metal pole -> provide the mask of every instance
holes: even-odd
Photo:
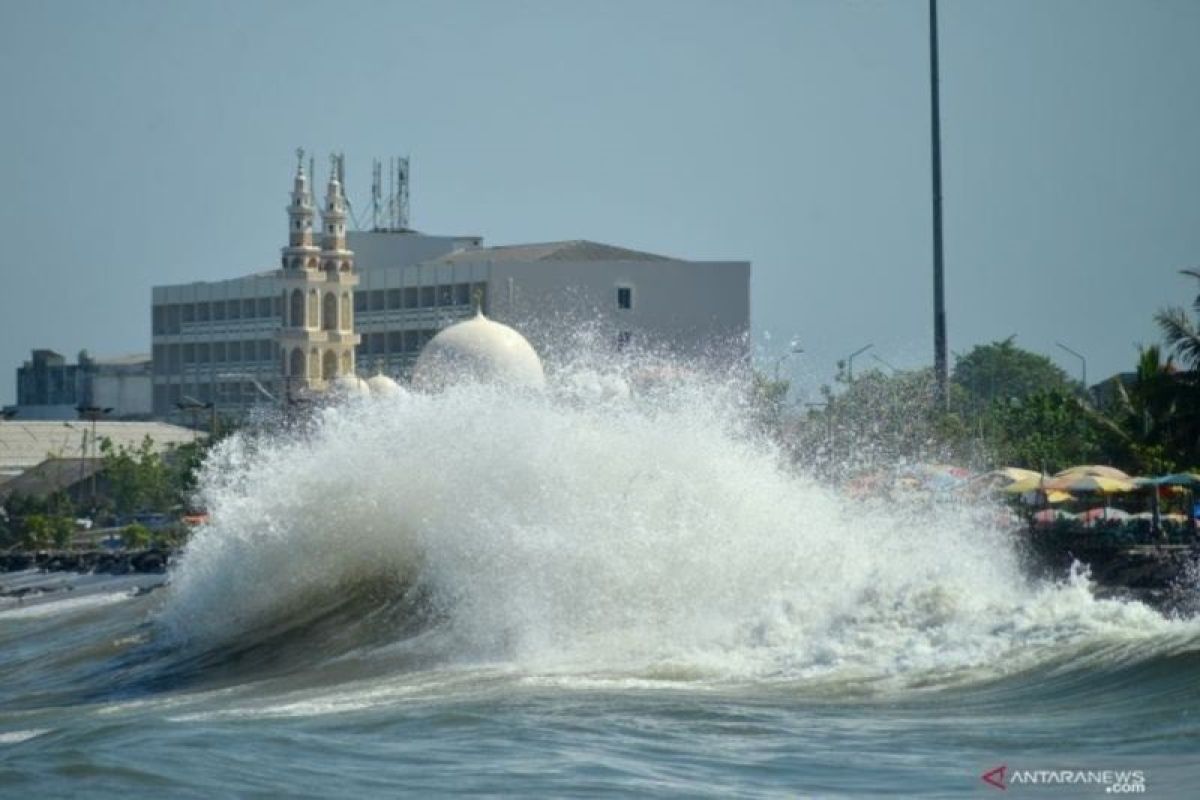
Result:
[[[948,404],[948,369],[944,283],[942,215],[939,77],[937,25],[937,0],[930,0],[931,129],[933,245],[934,335],[934,355],[936,386],[936,404],[944,409]]]
[[[1075,356],[1081,361],[1082,381],[1085,394],[1088,390],[1086,358],[1081,354],[1061,342],[1056,342],[1056,345],[1065,351]]]
[[[849,355],[847,360],[848,366],[848,382],[853,383],[853,362],[854,358],[873,347],[873,343],[863,346]]]

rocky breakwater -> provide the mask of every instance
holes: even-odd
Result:
[[[1073,535],[1033,535],[1029,540],[1029,551],[1038,570],[1056,577],[1065,576],[1082,564],[1100,595],[1137,599],[1166,611],[1191,614],[1200,612],[1200,542],[1189,544],[1126,544],[1098,541],[1094,534],[1084,533]]]
[[[0,554],[0,572],[11,572],[31,570],[119,575],[130,574],[152,574],[165,572],[173,555],[172,550],[161,548],[149,548],[138,550],[116,551],[103,550],[11,552]]]

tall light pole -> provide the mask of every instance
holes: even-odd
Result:
[[[939,79],[936,0],[930,0],[929,8],[930,12],[931,122],[932,188],[933,245],[934,355],[936,386],[936,403],[944,409],[948,404],[948,369],[943,263],[942,205]]]
[[[1079,359],[1081,363],[1082,378],[1083,387],[1086,394],[1088,392],[1087,371],[1087,364],[1085,356],[1060,342],[1056,342],[1057,346]]]
[[[853,381],[853,359],[873,347],[873,342],[860,348],[849,355],[847,359],[848,369],[848,380],[851,384]]]
[[[900,372],[900,370],[888,361],[873,352],[871,355],[872,359],[888,368],[894,373]]]
[[[799,346],[797,341],[793,340],[789,345],[789,350],[775,359],[773,376],[775,382],[779,382],[779,376],[781,367],[784,362],[793,355],[805,353],[803,348]]]

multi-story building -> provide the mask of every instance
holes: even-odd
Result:
[[[79,407],[94,407],[107,409],[107,417],[114,419],[145,419],[151,415],[151,360],[148,354],[139,354],[107,358],[92,358],[85,350],[80,352],[77,363],[68,363],[63,356],[51,350],[39,349],[32,352],[30,359],[17,369],[17,405],[11,409],[21,419],[69,420],[79,417]]]
[[[749,325],[749,261],[687,261],[582,240],[484,248],[479,236],[431,236],[404,228],[347,232],[341,170],[335,162],[322,208],[323,236],[318,247],[312,233],[315,210],[302,165],[298,168],[288,208],[289,236],[279,269],[229,280],[154,287],[153,298],[154,410],[163,417],[192,402],[214,403],[222,413],[238,413],[259,402],[279,402],[298,393],[320,391],[337,375],[382,371],[403,378],[422,347],[440,329],[473,313],[477,305],[493,318],[519,329],[544,353],[552,353],[583,326],[609,350],[652,348],[691,358],[745,358]]]

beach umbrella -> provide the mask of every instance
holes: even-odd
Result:
[[[1132,479],[1130,475],[1114,467],[1103,465],[1080,465],[1065,469],[1055,474],[1056,478],[1082,475],[1128,481]]]
[[[1157,486],[1182,487],[1195,487],[1200,486],[1200,474],[1196,473],[1185,472],[1172,474],[1148,480],[1150,484]]]
[[[1133,481],[1126,479],[1118,479],[1092,475],[1078,475],[1057,476],[1046,481],[1043,487],[1046,490],[1057,490],[1075,493],[1092,493],[1111,494],[1135,491],[1138,487]]]
[[[1030,476],[1024,477],[1009,484],[1002,489],[1009,494],[1022,494],[1032,491],[1038,491],[1042,489],[1045,482],[1050,479],[1047,476],[1034,473]]]

